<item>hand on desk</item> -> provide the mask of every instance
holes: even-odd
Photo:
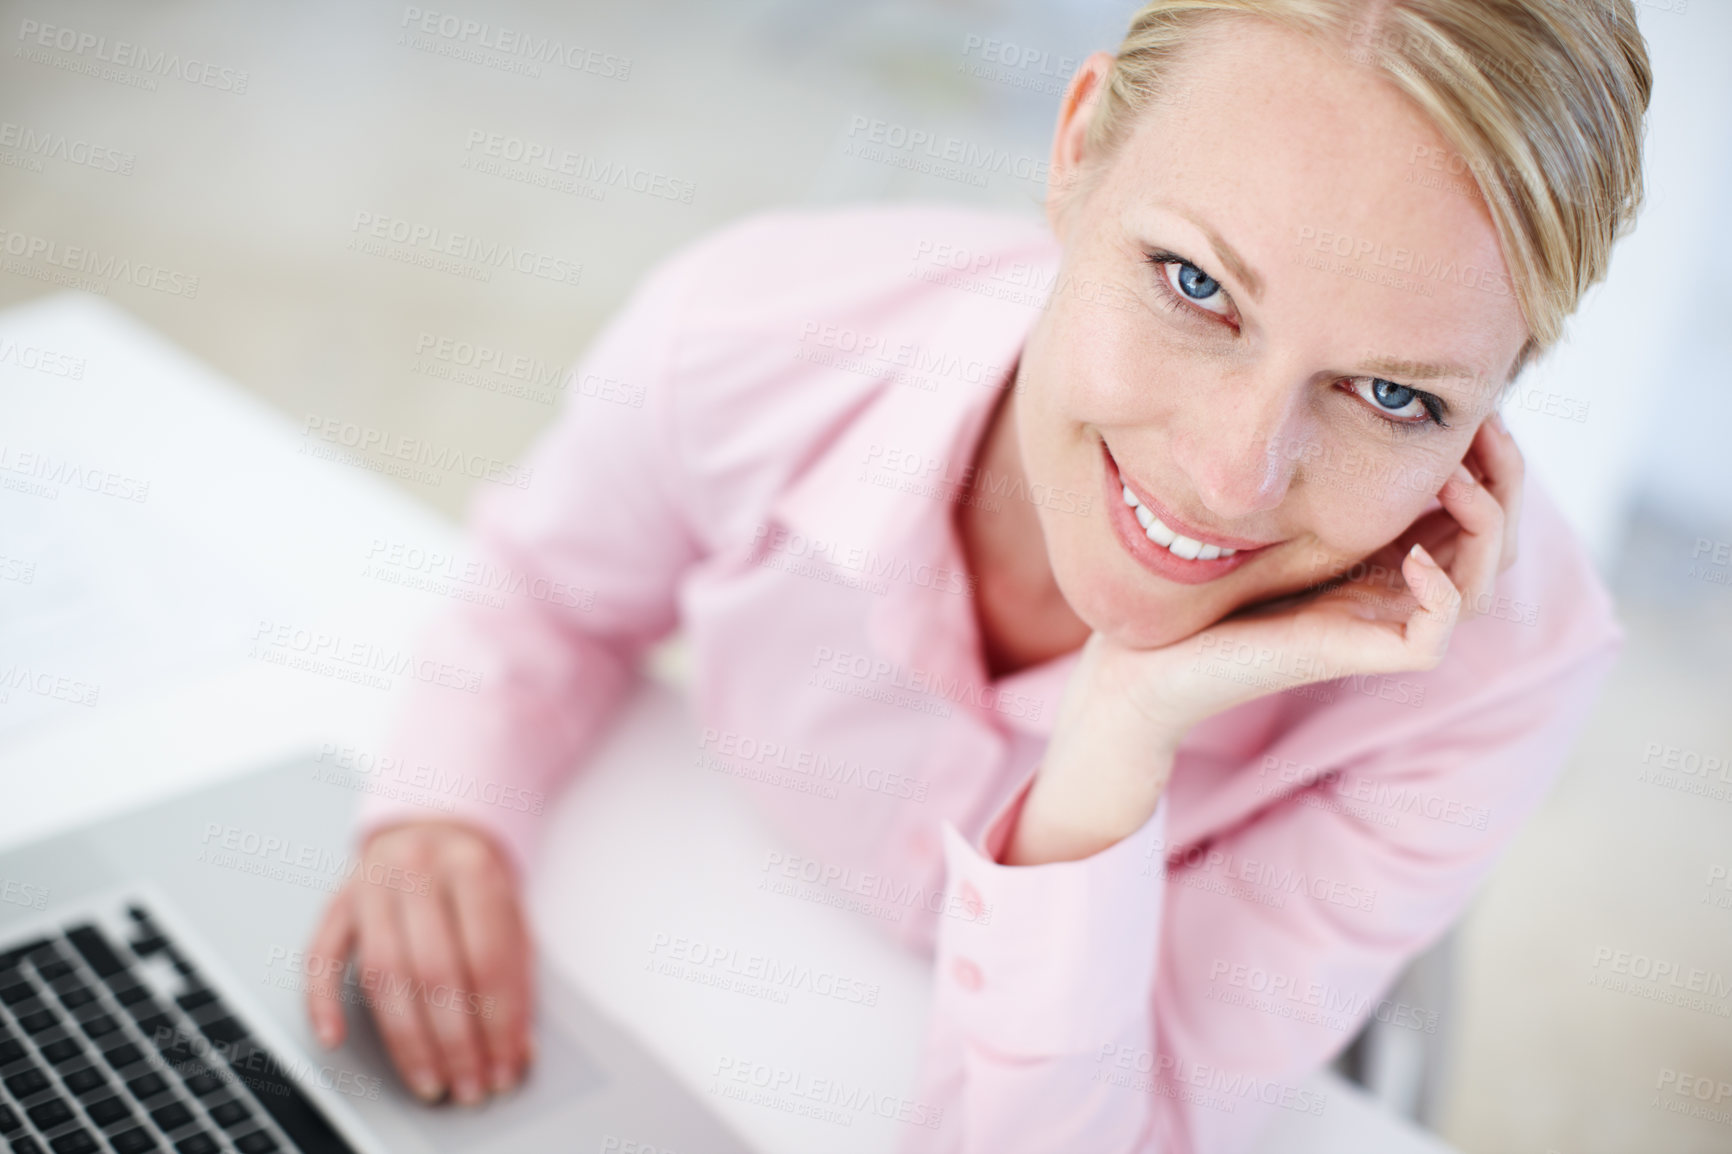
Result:
[[[436,1101],[448,1090],[461,1103],[474,1104],[517,1083],[533,1051],[528,1030],[531,993],[531,944],[512,868],[489,837],[470,826],[440,820],[399,824],[374,833],[362,847],[360,865],[326,911],[307,951],[308,1013],[322,1043],[331,1048],[342,1042],[346,1028],[341,998],[346,961],[358,947],[361,989],[401,1078],[422,1099]]]

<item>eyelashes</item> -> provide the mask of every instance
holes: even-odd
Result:
[[[1231,299],[1220,282],[1185,257],[1165,250],[1156,250],[1145,254],[1146,262],[1155,269],[1164,302],[1176,311],[1193,314],[1200,313],[1217,323],[1226,323],[1237,329],[1237,315]],[[1211,308],[1200,302],[1218,296],[1224,308]],[[1202,296],[1193,296],[1184,290],[1188,287],[1193,291],[1204,290]]]
[[[1230,296],[1218,280],[1187,258],[1167,250],[1154,250],[1145,253],[1145,261],[1156,273],[1157,291],[1163,304],[1172,311],[1201,323],[1224,324],[1238,331],[1237,313]],[[1380,423],[1403,433],[1413,433],[1428,428],[1450,428],[1442,418],[1446,403],[1433,394],[1382,378],[1354,376],[1341,382]],[[1406,402],[1393,410],[1381,403],[1378,393],[1395,393]],[[1424,414],[1403,418],[1391,414],[1414,403],[1421,405]],[[1207,303],[1219,297],[1220,307],[1212,307]]]

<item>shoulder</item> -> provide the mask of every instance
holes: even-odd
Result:
[[[1015,298],[991,291],[1005,276],[1040,283],[1057,264],[1058,246],[1040,217],[910,204],[774,211],[745,218],[675,252],[650,273],[642,305],[668,310],[659,327],[668,348],[661,354],[669,427],[700,522],[723,534],[730,523],[746,524],[886,390],[907,388],[925,363],[966,366],[1027,328],[1038,307],[1032,289]]]

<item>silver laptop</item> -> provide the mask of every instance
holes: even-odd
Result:
[[[352,976],[344,988],[350,1038],[335,1052],[313,1043],[303,1010],[306,976],[300,950],[350,858],[350,811],[316,775],[311,756],[0,855],[0,1138],[14,1154],[301,1152],[308,1154],[442,1154],[469,1151],[637,1151],[676,1154],[744,1154],[749,1149],[606,1015],[543,965],[537,973],[536,1063],[519,1089],[478,1108],[422,1105],[397,1080]]]

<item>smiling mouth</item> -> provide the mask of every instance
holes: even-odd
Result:
[[[1237,549],[1204,543],[1198,540],[1178,533],[1163,522],[1139,501],[1128,484],[1122,484],[1122,499],[1130,506],[1149,540],[1163,547],[1176,556],[1186,560],[1212,560],[1218,557],[1237,555]]]
[[[1103,439],[1102,448],[1108,499],[1108,518],[1125,548],[1146,568],[1165,578],[1186,584],[1204,583],[1228,574],[1276,542],[1259,542],[1207,533],[1181,523],[1146,493],[1133,488],[1120,472],[1116,462]]]

